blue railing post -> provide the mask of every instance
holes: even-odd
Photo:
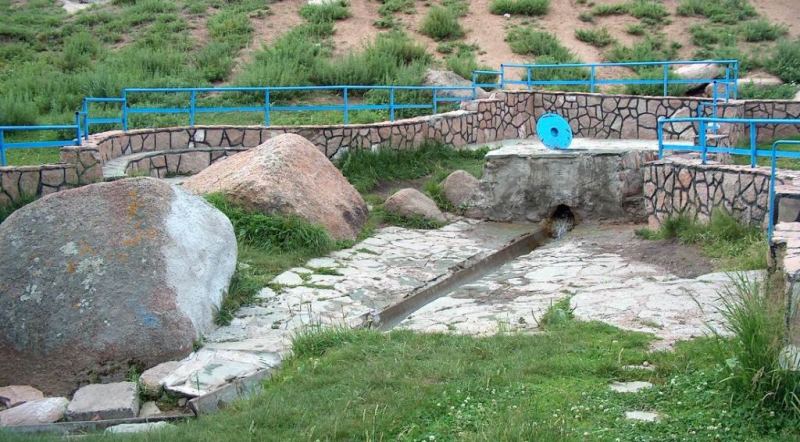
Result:
[[[757,163],[757,129],[755,123],[750,123],[749,127],[750,133],[750,141],[751,159],[750,163],[752,168],[756,167]]]
[[[532,86],[531,84],[532,80],[532,69],[529,65],[529,67],[527,67],[527,81],[526,79],[527,89],[530,90],[531,90]]]
[[[127,92],[123,88],[122,93],[122,121],[123,131],[128,131],[128,113]]]
[[[596,66],[593,64],[591,67],[590,86],[590,92],[593,93],[595,92],[595,82]]]
[[[76,143],[79,147],[81,144],[81,140],[82,136],[81,131],[81,125],[80,118],[81,112],[75,112],[76,138]]]
[[[88,140],[89,130],[88,106],[88,104],[87,99],[83,97],[81,109],[84,115],[84,135]]]
[[[663,117],[659,117],[657,121],[657,127],[658,149],[658,156],[659,160],[663,159],[664,151],[663,128]]]
[[[505,66],[506,65],[502,64],[500,66],[500,88],[501,90],[504,89],[505,75]]]
[[[264,88],[264,123],[265,127],[269,127],[271,123],[270,108],[271,108],[270,97],[270,92],[269,88]]]
[[[707,161],[707,143],[706,136],[707,138],[706,127],[706,120],[702,119],[699,123],[699,131],[701,152],[701,156],[702,164],[705,165]]]
[[[438,104],[437,95],[438,91],[434,86],[433,90],[432,99],[432,113],[434,114],[438,113]]]
[[[197,91],[193,90],[190,93],[190,110],[189,114],[190,118],[189,125],[190,127],[194,127],[195,123],[196,111],[196,92]]]
[[[390,114],[390,121],[394,122],[395,118],[395,90],[394,86],[390,86],[389,108]],[[475,94],[475,90],[473,86],[473,95]],[[473,80],[473,84],[474,86],[474,82]]]
[[[739,68],[739,63],[736,59],[733,63],[734,74],[733,83],[733,97],[734,99],[738,99],[738,90]]]
[[[668,96],[668,81],[669,65],[665,64],[663,66],[663,94],[664,96]]]
[[[343,99],[344,103],[343,114],[343,118],[344,124],[349,124],[349,119],[348,98],[348,89],[346,86],[343,90]]]
[[[4,132],[1,128],[0,131],[0,166],[6,166],[7,164],[6,151],[4,143]]]

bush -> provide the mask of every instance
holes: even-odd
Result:
[[[681,0],[676,11],[678,15],[689,16],[702,16],[708,18],[715,23],[736,24],[743,20],[757,16],[755,9],[751,6],[747,0]]]
[[[561,44],[558,38],[553,34],[543,31],[537,31],[530,27],[515,27],[508,31],[506,39],[514,53],[525,55],[531,55],[535,57],[547,57],[552,60],[559,63],[571,61],[575,58],[574,54]]]
[[[666,45],[664,38],[647,36],[643,41],[636,43],[632,46],[625,46],[618,44],[606,53],[606,58],[612,62],[658,61],[672,59],[676,57],[677,49],[674,44]]]
[[[38,117],[38,109],[30,96],[24,96],[11,93],[0,97],[0,125],[36,125]]]
[[[648,24],[657,24],[663,22],[665,17],[669,15],[666,9],[661,2],[654,0],[633,0],[628,5],[628,12],[633,16]]]
[[[770,72],[781,78],[784,82],[791,83],[800,83],[800,39],[792,41],[787,40],[778,42],[773,56],[768,62],[767,67]]]
[[[457,38],[463,36],[464,32],[458,21],[457,15],[447,8],[439,6],[434,6],[429,11],[422,23],[421,30],[422,33],[436,40],[443,40]]]
[[[740,30],[745,40],[749,42],[774,41],[787,34],[788,30],[783,25],[775,25],[766,20],[761,19],[742,23]]]
[[[596,29],[576,29],[575,34],[576,38],[581,41],[592,45],[596,47],[604,47],[614,42],[615,40],[610,34],[606,28],[600,28]]]
[[[350,16],[350,12],[345,1],[335,1],[317,5],[305,4],[300,10],[300,15],[310,22],[330,22],[344,19]]]
[[[498,15],[508,14],[515,15],[538,16],[547,14],[549,7],[550,0],[492,0],[490,7],[490,13]]]
[[[625,15],[629,13],[630,7],[628,3],[619,3],[615,4],[603,4],[594,6],[591,10],[592,15],[597,16]]]
[[[738,88],[738,98],[743,99],[793,99],[798,90],[798,86],[793,84],[771,85],[759,85],[750,83],[746,83]]]
[[[311,224],[300,218],[292,216],[268,215],[261,213],[249,211],[235,204],[222,194],[211,194],[206,197],[208,201],[227,216],[233,225],[237,238],[240,243],[268,250],[273,250],[285,252],[293,252],[299,250],[303,250],[318,254],[326,253],[334,248],[334,243],[323,227]]]
[[[783,295],[778,295],[771,299],[770,291],[778,289],[765,282],[750,280],[743,275],[733,276],[731,285],[720,294],[722,305],[720,312],[726,321],[726,328],[732,335],[732,339],[718,338],[719,350],[718,359],[726,374],[723,381],[730,387],[737,396],[753,400],[765,407],[800,416],[800,372],[787,370],[782,366],[781,352],[785,344],[786,325],[783,303],[774,302],[774,298],[781,299]]]

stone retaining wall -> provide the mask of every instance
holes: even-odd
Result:
[[[5,206],[31,198],[45,195],[81,185],[77,171],[77,167],[73,164],[60,163],[51,165],[6,167],[0,167],[0,206]]]
[[[220,159],[244,150],[232,148],[220,149],[198,149],[176,150],[164,152],[154,152],[141,158],[130,161],[126,168],[126,175],[147,175],[157,178],[165,178],[173,176],[191,175],[199,172]]]
[[[743,103],[744,109],[744,115],[748,118],[775,118],[800,119],[800,101],[782,100],[748,100]],[[757,128],[757,140],[760,142],[767,142],[778,138],[789,137],[800,135],[800,126],[792,125],[759,125]],[[749,138],[749,128],[745,128],[745,132]]]
[[[733,215],[742,222],[767,228],[768,220],[769,179],[770,169],[766,167],[756,167],[715,164],[702,165],[696,160],[688,160],[675,157],[652,162],[644,167],[644,204],[648,222],[652,228],[656,228],[669,217],[682,214],[705,221],[709,219],[714,209],[722,209]],[[787,192],[777,191],[776,196],[776,218],[794,220],[800,215],[800,204],[796,204]],[[782,187],[800,181],[798,173],[789,171],[781,171],[777,177],[777,183]]]
[[[788,329],[787,340],[787,360],[794,359],[796,370],[800,368],[800,222],[785,222],[776,225],[769,251],[769,269],[773,282],[778,282],[779,289],[769,294],[775,298],[774,302],[785,307],[786,311],[786,321]]]

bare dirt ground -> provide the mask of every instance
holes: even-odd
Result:
[[[795,37],[800,36],[800,1],[796,0],[750,0],[750,2],[756,8],[757,12],[772,22],[782,24],[788,28],[790,36]]]
[[[605,225],[600,228],[591,228],[590,244],[603,253],[615,253],[633,261],[641,262],[662,268],[667,272],[683,278],[694,278],[700,275],[711,273],[715,270],[712,260],[703,254],[699,247],[683,244],[676,240],[647,240],[637,237],[634,233],[634,228],[629,225]]]
[[[373,24],[379,17],[378,11],[379,3],[371,0],[349,0],[351,16],[345,20],[337,21],[335,25],[334,44],[334,55],[340,55],[355,50],[359,50],[366,44],[374,40],[380,32]]]

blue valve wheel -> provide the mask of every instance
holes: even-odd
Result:
[[[559,115],[554,113],[548,113],[541,116],[538,120],[536,126],[537,134],[540,140],[546,147],[554,149],[567,149],[571,144],[573,137],[572,131],[567,121]]]

